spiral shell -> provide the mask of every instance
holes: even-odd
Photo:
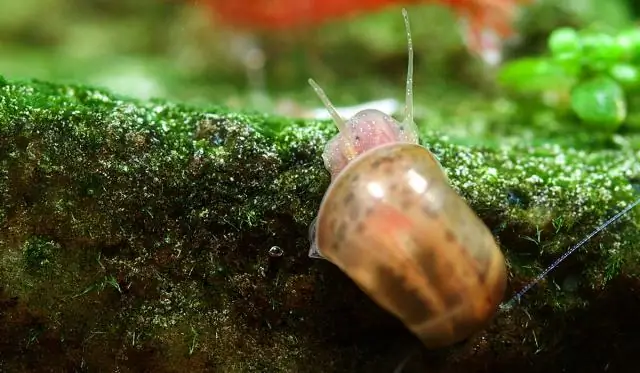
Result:
[[[331,186],[324,198],[317,220],[316,244],[322,255],[351,277],[376,302],[397,317],[429,347],[445,346],[464,339],[479,329],[491,318],[503,296],[506,285],[506,271],[504,258],[489,230],[451,187],[431,153],[423,147],[412,144],[393,144],[376,148],[350,164]]]

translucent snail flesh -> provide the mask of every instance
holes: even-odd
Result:
[[[326,168],[332,173],[332,182],[323,199],[318,215],[310,230],[311,248],[310,257],[324,258],[336,265],[378,304],[401,320],[428,347],[443,347],[465,339],[486,325],[497,309],[506,288],[506,271],[505,260],[490,231],[465,202],[451,187],[440,164],[430,151],[419,145],[417,129],[413,121],[412,85],[413,67],[413,53],[408,16],[403,9],[408,41],[409,59],[404,122],[398,122],[388,115],[373,109],[363,110],[347,121],[342,119],[320,87],[311,79],[311,84],[338,126],[340,132],[325,147],[323,157]]]

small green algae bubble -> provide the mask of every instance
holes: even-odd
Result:
[[[614,79],[604,76],[600,76],[580,83],[574,87],[571,93],[571,105],[577,116],[586,123],[596,125],[609,127],[613,129],[618,127],[625,119],[627,112],[627,107],[624,92],[621,86]]]

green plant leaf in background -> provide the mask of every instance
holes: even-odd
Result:
[[[581,82],[574,87],[571,93],[571,106],[578,117],[583,121],[589,124],[608,127],[613,130],[617,129],[627,116],[627,105],[623,89],[616,81],[609,77],[605,76],[599,76],[595,78]]]
[[[572,74],[564,67],[550,59],[532,57],[515,60],[505,64],[500,70],[498,74],[498,82],[503,86],[523,93],[528,92],[561,91],[568,89],[575,83],[577,77]]]
[[[638,67],[631,64],[625,63],[621,63],[612,66],[609,71],[609,75],[614,79],[624,88],[629,90],[633,90],[640,87],[640,72],[638,69]]]
[[[616,40],[617,45],[621,48],[621,55],[622,59],[626,61],[637,62],[637,60],[640,55],[640,30],[637,26],[633,28],[623,30],[617,35]]]
[[[578,33],[574,28],[564,27],[554,30],[550,35],[548,41],[548,47],[553,57],[559,60],[567,60],[578,61],[582,53],[582,44]]]
[[[585,30],[580,37],[582,48],[583,65],[586,65],[590,70],[600,72],[607,69],[620,60],[623,50],[616,42],[616,38],[614,36],[604,33]]]

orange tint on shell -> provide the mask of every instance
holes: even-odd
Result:
[[[318,248],[322,255],[340,268],[366,293],[381,306],[396,316],[428,347],[442,347],[461,341],[484,327],[496,311],[506,288],[506,267],[503,255],[488,228],[451,187],[438,163],[428,150],[416,144],[396,143],[375,148],[358,157],[348,165],[332,184],[324,197],[318,217],[316,236]]]

